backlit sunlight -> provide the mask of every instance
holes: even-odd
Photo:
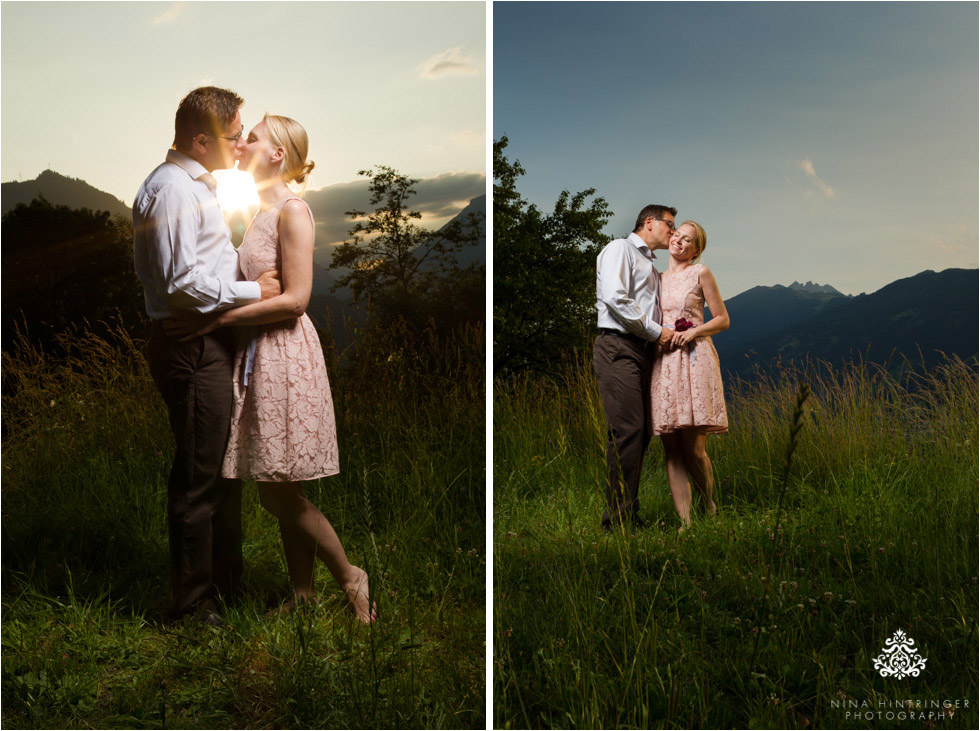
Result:
[[[215,170],[213,174],[217,184],[217,198],[223,212],[246,211],[259,205],[259,200],[256,185],[251,174],[238,169],[236,164],[236,169]]]

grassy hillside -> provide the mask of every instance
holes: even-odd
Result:
[[[138,344],[120,331],[111,339],[65,334],[60,349],[69,355],[54,363],[23,342],[3,353],[2,724],[5,728],[334,728],[484,728],[485,541],[483,332],[474,330],[447,346],[423,341],[416,348],[376,333],[354,366],[342,371],[328,361],[338,420],[342,474],[310,484],[307,493],[333,523],[351,559],[369,571],[382,619],[368,628],[351,620],[326,569],[318,565],[316,584],[324,603],[312,612],[280,616],[277,609],[290,593],[275,521],[260,508],[254,488],[245,484],[245,599],[227,608],[228,630],[162,623],[170,592],[164,500],[173,444],[162,403],[149,376]]]
[[[708,451],[714,465],[719,516],[701,519],[683,536],[669,497],[659,441],[648,452],[640,495],[641,511],[655,526],[631,535],[599,531],[605,475],[603,414],[591,368],[586,362],[557,381],[497,382],[494,391],[494,725],[498,728],[975,728],[977,724],[978,388],[974,371],[952,359],[907,389],[879,369],[859,366],[813,378],[781,516],[776,515],[799,374],[784,370],[756,385],[743,384],[727,393],[731,433],[708,438]],[[951,717],[889,722],[848,717],[848,703],[967,698]],[[910,635],[929,662],[920,678],[881,678],[872,665],[888,638],[900,628]]]

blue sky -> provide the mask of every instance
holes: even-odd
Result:
[[[813,280],[856,295],[929,268],[978,267],[978,4],[970,3],[559,3],[496,2],[493,14],[493,137],[509,136],[508,157],[520,159],[527,172],[518,185],[525,197],[547,209],[564,187],[573,191],[595,187],[616,214],[606,231],[613,236],[629,232],[637,211],[647,203],[666,203],[679,208],[679,217],[699,220],[708,230],[708,248],[703,259],[715,273],[724,295],[730,296],[756,285]]]

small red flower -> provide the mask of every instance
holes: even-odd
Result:
[[[694,323],[682,317],[676,320],[674,328],[676,332],[683,332],[690,329],[695,327]]]

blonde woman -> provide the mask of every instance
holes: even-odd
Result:
[[[289,183],[303,184],[315,164],[307,160],[308,140],[305,129],[292,119],[267,114],[247,135],[240,165],[254,176],[261,204],[246,233],[238,254],[243,274],[276,269],[282,273],[282,294],[259,303],[232,309],[204,318],[189,313],[169,321],[168,330],[189,339],[223,326],[252,326],[252,340],[238,350],[235,365],[234,402],[230,434],[221,476],[256,480],[262,506],[278,519],[287,566],[295,597],[285,608],[311,600],[315,557],[321,558],[343,591],[355,616],[366,624],[376,619],[376,606],[370,601],[367,572],[351,564],[331,524],[304,495],[302,483],[340,472],[333,403],[321,346],[316,331],[305,312],[312,289],[314,222],[309,207],[290,190]]]
[[[668,270],[661,276],[662,325],[675,329],[669,348],[654,361],[651,379],[651,433],[660,435],[665,449],[667,476],[675,507],[682,523],[681,532],[691,523],[691,479],[700,495],[703,507],[710,515],[715,513],[712,466],[705,449],[706,434],[727,432],[728,425],[719,360],[710,336],[729,328],[729,317],[715,280],[709,268],[696,262],[706,248],[706,232],[698,222],[686,221],[672,233],[668,246],[669,260]],[[704,323],[705,302],[714,317]]]

